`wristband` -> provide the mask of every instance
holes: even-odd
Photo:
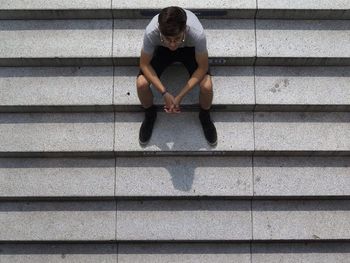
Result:
[[[166,91],[165,91],[160,94],[163,96],[168,92]]]

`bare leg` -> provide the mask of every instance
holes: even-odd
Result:
[[[207,74],[208,75],[205,75],[203,79],[200,83],[200,88],[199,103],[202,109],[207,110],[211,108],[213,97],[213,86],[211,78],[211,76]]]
[[[138,97],[141,103],[144,108],[148,108],[152,106],[153,104],[153,96],[152,92],[149,87],[150,85],[146,78],[142,75],[141,75],[137,78],[136,82]]]

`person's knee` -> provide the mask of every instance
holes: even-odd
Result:
[[[140,91],[144,91],[148,89],[149,89],[150,84],[149,83],[146,78],[142,75],[141,75],[137,78],[136,85],[138,90]]]
[[[210,95],[213,94],[213,87],[212,82],[210,76],[207,75],[200,83],[200,89],[202,94],[206,94]]]

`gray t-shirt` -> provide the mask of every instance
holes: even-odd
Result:
[[[188,10],[184,9],[186,13],[187,17],[186,28],[185,41],[178,47],[195,47],[195,53],[202,53],[207,52],[206,38],[203,27],[199,20],[195,14]],[[145,53],[152,55],[154,51],[157,46],[164,46],[160,39],[160,32],[158,28],[158,15],[156,15],[147,26],[145,32],[143,42],[143,46],[142,48]]]

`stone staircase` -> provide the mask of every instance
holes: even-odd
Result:
[[[185,98],[182,114],[170,115],[161,112],[161,98],[157,94],[154,101],[160,108],[152,139],[145,148],[138,144],[138,133],[143,115],[136,93],[135,82],[143,32],[150,18],[167,5],[162,1],[111,0],[91,1],[0,0],[0,262],[85,262],[143,263],[148,262],[240,262],[244,263],[279,262],[349,263],[350,259],[350,3],[346,0],[322,1],[253,0],[207,1],[175,1],[171,3],[194,11],[200,18],[206,30],[214,89],[213,119],[218,131],[218,146],[213,148],[207,145],[198,120],[198,87]],[[181,65],[173,65],[161,77],[170,90],[177,90],[186,81],[187,73]]]

